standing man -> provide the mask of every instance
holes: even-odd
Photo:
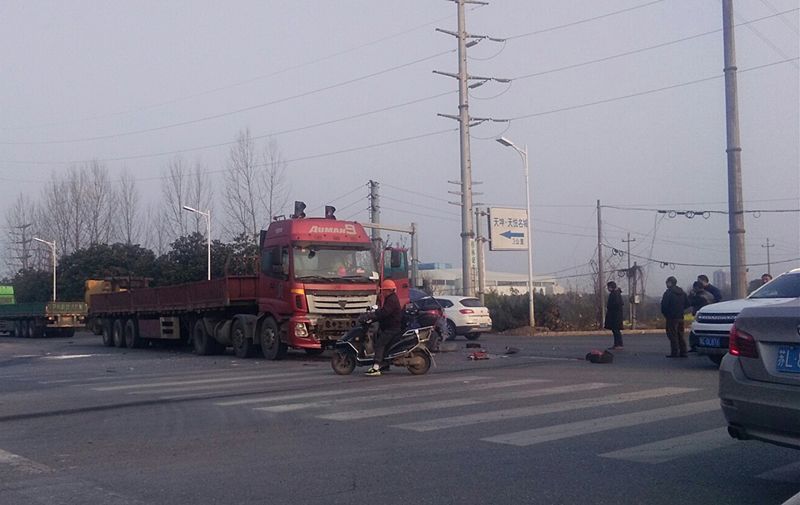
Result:
[[[761,277],[762,285],[765,284],[766,284],[772,280],[772,275],[768,273],[764,273]]]
[[[700,274],[702,275],[698,275],[697,280],[703,284],[703,289],[708,292],[712,295],[715,303],[722,301],[722,296],[720,290],[716,287],[709,283],[709,278],[704,274]]]
[[[681,288],[677,286],[677,279],[671,276],[666,279],[666,290],[662,296],[661,305],[661,311],[666,321],[665,327],[667,336],[670,342],[670,347],[671,351],[667,358],[687,357],[687,343],[684,336],[684,311],[690,305],[686,294]]]
[[[381,308],[377,309],[375,313],[376,319],[379,323],[379,330],[375,338],[374,349],[374,361],[372,367],[366,371],[366,375],[371,376],[381,376],[381,370],[388,370],[388,364],[383,364],[385,349],[402,331],[402,311],[398,297],[396,293],[396,285],[392,279],[386,279],[381,284],[381,289],[384,299]]]
[[[604,324],[604,328],[612,331],[614,339],[613,347],[608,348],[611,350],[624,350],[621,331],[623,327],[623,301],[620,290],[614,281],[607,282],[607,289],[609,293],[607,304],[607,310]]]

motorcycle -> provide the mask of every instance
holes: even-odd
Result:
[[[357,366],[371,366],[374,361],[373,341],[378,328],[374,320],[374,314],[368,313],[359,317],[357,324],[346,333],[335,345],[331,363],[332,368],[337,375],[350,375]],[[406,329],[403,334],[395,339],[385,350],[385,360],[392,365],[406,367],[413,375],[421,375],[427,373],[432,363],[432,356],[427,346],[433,327],[427,327]]]

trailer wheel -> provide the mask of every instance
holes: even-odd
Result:
[[[102,339],[103,345],[107,347],[114,347],[113,330],[113,321],[106,319],[100,322]]]
[[[137,321],[132,318],[125,321],[124,334],[124,338],[126,346],[131,349],[136,348],[142,347],[142,340],[139,335]]]
[[[254,356],[255,352],[255,346],[251,340],[247,339],[244,323],[238,318],[234,323],[231,332],[231,339],[235,354],[238,358],[249,358]]]
[[[112,332],[114,345],[119,348],[124,348],[125,346],[124,330],[122,320],[118,319],[113,320]]]
[[[287,349],[286,345],[280,341],[280,336],[277,324],[273,318],[268,317],[263,320],[261,325],[259,339],[263,355],[267,360],[279,360],[284,357]]]
[[[25,330],[24,337],[27,338],[33,338],[33,332],[34,328],[32,320],[23,320],[22,324]]]
[[[194,352],[199,355],[212,355],[224,353],[225,347],[214,339],[207,331],[203,319],[198,319],[195,323],[192,334],[192,340]]]
[[[14,321],[13,325],[13,329],[14,337],[24,337],[24,333],[21,326],[20,321]]]

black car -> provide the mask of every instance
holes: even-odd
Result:
[[[415,321],[411,323],[419,327],[434,326],[434,332],[429,347],[433,352],[438,351],[439,347],[447,330],[443,307],[435,298],[421,290],[411,289],[409,293],[410,295],[410,312],[413,312]]]

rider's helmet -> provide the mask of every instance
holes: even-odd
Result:
[[[391,279],[386,279],[382,281],[381,286],[381,290],[389,291],[393,291],[397,289],[395,282]]]

